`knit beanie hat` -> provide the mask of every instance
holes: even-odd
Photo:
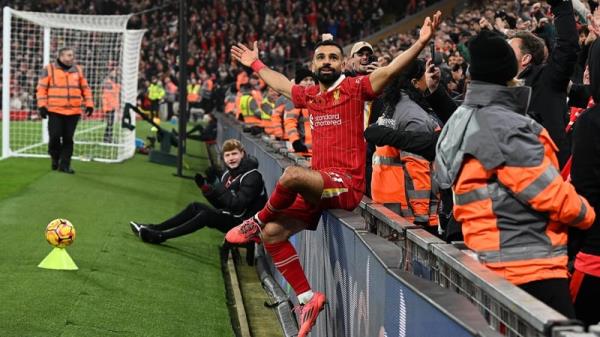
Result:
[[[301,67],[297,69],[295,73],[294,81],[296,84],[300,84],[300,83],[304,78],[309,77],[313,77],[314,80],[314,75],[309,69],[302,67]]]
[[[504,85],[516,76],[518,71],[518,66],[515,54],[512,48],[502,36],[494,32],[487,30],[482,30],[479,34],[472,38],[468,43],[468,47],[471,58],[471,63],[469,68],[469,72],[472,80],[477,80],[502,85]]]

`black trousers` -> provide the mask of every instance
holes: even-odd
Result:
[[[150,115],[150,116],[152,119],[159,116],[160,102],[160,100],[151,100]]]
[[[190,204],[176,215],[169,219],[153,227],[153,229],[162,231],[163,235],[166,239],[177,237],[192,233],[205,227],[214,228],[225,233],[242,222],[244,218],[238,218],[222,213],[207,205],[196,202]]]
[[[167,101],[167,108],[168,110],[167,121],[170,121],[171,119],[174,115],[174,102]]]
[[[600,298],[600,278],[575,270],[571,282],[571,292],[574,297],[574,303],[576,318],[584,322],[586,326],[597,324],[600,322],[600,312],[598,309],[598,301]]]
[[[80,115],[65,115],[49,112],[48,117],[48,127],[49,137],[48,152],[53,161],[61,163],[59,165],[64,168],[68,168],[72,157],[74,144],[73,138],[77,124],[80,118]]]
[[[108,111],[105,113],[105,117],[106,125],[103,138],[104,142],[108,143],[112,142],[113,136],[113,128],[114,124],[115,110],[110,110],[112,111]]]
[[[570,319],[575,319],[575,311],[570,296],[568,279],[564,278],[557,278],[555,279],[548,279],[531,282],[519,285],[519,287],[565,316]]]

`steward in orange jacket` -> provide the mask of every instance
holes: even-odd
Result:
[[[284,131],[284,117],[286,109],[286,102],[289,102],[291,105],[291,101],[284,96],[281,95],[275,102],[275,107],[273,111],[271,116],[272,130],[272,136],[277,140],[287,140]]]
[[[438,211],[439,197],[438,189],[433,182],[431,177],[432,163],[420,155],[389,145],[377,147],[372,160],[373,170],[371,184],[371,192],[373,200],[379,203],[384,203],[388,207],[404,217],[410,222],[424,226],[435,234],[439,223]],[[378,121],[377,125],[386,126],[399,131],[426,132],[434,139],[434,134],[440,130],[439,123],[407,95],[403,93],[393,110],[387,111]]]
[[[76,65],[67,66],[66,68],[57,63],[46,66],[43,71],[37,87],[37,104],[39,109],[44,108],[49,112],[64,115],[75,115],[79,116],[82,112],[82,105],[86,106],[86,114],[94,108],[91,90],[80,66]],[[43,119],[46,116],[42,115]]]
[[[277,127],[274,123],[272,116],[276,107],[276,103],[279,97],[279,93],[273,89],[269,87],[267,90],[267,95],[263,98],[261,106],[261,126],[266,134],[273,139],[276,139]]]
[[[120,97],[121,85],[116,82],[116,70],[111,70],[104,81],[102,91],[102,110],[105,114],[106,126],[103,139],[105,143],[111,143],[113,135],[113,128],[115,117],[120,109]]]
[[[93,99],[91,90],[80,66],[76,65],[74,61],[74,51],[70,48],[61,48],[56,63],[47,65],[44,69],[38,83],[37,90],[37,104],[41,118],[49,118],[48,126],[49,138],[48,151],[52,160],[51,169],[67,173],[74,173],[70,166],[71,157],[73,152],[73,136],[84,104],[87,117],[91,115],[94,110]]]
[[[284,136],[287,141],[287,146],[289,150],[304,156],[308,157],[312,155],[312,141],[310,119],[307,109],[299,109],[295,108],[290,100],[284,97],[284,128]],[[312,72],[306,68],[299,68],[295,74],[294,83],[307,87],[316,84]]]
[[[453,211],[457,221],[461,222],[466,245],[476,253],[478,260],[490,269],[523,289],[569,318],[574,318],[574,311],[569,294],[567,266],[567,227],[572,226],[582,229],[589,229],[595,218],[595,213],[586,200],[577,194],[573,186],[560,177],[556,153],[557,148],[546,130],[526,114],[531,91],[530,87],[507,87],[506,83],[516,77],[517,65],[515,54],[504,38],[488,31],[483,31],[469,42],[469,49],[472,59],[470,70],[472,80],[463,103],[445,125],[439,138],[435,163],[435,178],[442,188],[452,187],[455,202]]]

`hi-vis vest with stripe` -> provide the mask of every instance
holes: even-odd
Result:
[[[37,90],[37,104],[38,108],[45,107],[51,112],[66,115],[74,115],[81,114],[82,110],[82,106],[94,108],[92,93],[80,67],[76,65],[72,66],[66,70],[55,64],[50,64],[44,68],[38,83]]]
[[[372,161],[373,168],[371,190],[373,200],[384,204],[411,222],[432,226],[439,226],[439,192],[431,177],[432,163],[421,156],[398,149],[391,146],[382,146],[376,148]],[[378,120],[378,124],[383,125],[402,131],[413,131],[434,133],[439,131],[439,124],[428,113],[404,93],[392,113],[388,112]]]
[[[374,201],[385,204],[389,208],[401,215],[408,221],[431,226],[438,226],[439,222],[438,214],[439,200],[439,194],[437,190],[432,184],[431,173],[433,164],[424,158],[415,154],[399,150],[391,146],[377,147],[372,163],[373,168],[371,194]]]
[[[266,134],[275,137],[275,135],[277,128],[274,124],[272,119],[272,115],[275,109],[275,102],[271,102],[266,96],[262,101],[261,108],[260,107],[261,113],[262,126]]]
[[[261,124],[261,120],[255,113],[252,108],[252,103],[254,100],[253,96],[248,93],[243,95],[240,99],[240,108],[239,106],[240,113],[246,126],[257,126]]]
[[[201,86],[198,84],[188,84],[186,90],[187,88],[187,101],[191,103],[197,102],[200,101],[200,97]]]
[[[452,187],[454,198],[454,216],[461,223],[466,245],[476,253],[479,260],[492,270],[517,285],[539,280],[567,277],[567,226],[573,226],[583,229],[589,228],[594,221],[595,213],[586,200],[578,195],[571,184],[563,181],[558,172],[557,148],[544,128],[526,115],[531,88],[527,87],[508,87],[473,81],[468,89],[463,105],[456,110],[443,129],[437,144],[435,164],[435,178],[442,188]]]

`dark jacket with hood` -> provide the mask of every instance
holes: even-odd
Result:
[[[526,85],[532,88],[531,102],[529,106],[528,115],[542,125],[548,132],[559,149],[557,155],[560,167],[564,166],[570,155],[570,143],[565,130],[568,121],[567,88],[578,58],[579,44],[571,1],[564,1],[552,7],[552,11],[555,16],[555,23],[557,34],[556,45],[548,58],[548,62],[540,65],[531,65],[519,74],[519,78],[524,79]]]
[[[584,111],[575,124],[573,135],[573,159],[571,171],[572,183],[579,194],[586,198],[595,210],[600,210],[600,104]],[[576,243],[575,251],[581,249],[585,254],[600,255],[600,217],[597,217],[591,228],[586,231],[574,230],[569,240]],[[589,67],[592,94],[595,101],[600,103],[600,43],[594,42],[590,50]]]
[[[214,184],[213,188],[202,192],[207,200],[217,209],[223,213],[237,218],[244,219],[253,215],[264,207],[267,200],[267,195],[261,173],[257,169],[259,165],[257,159],[247,154],[246,154],[237,168],[226,171],[221,178],[220,182]]]

